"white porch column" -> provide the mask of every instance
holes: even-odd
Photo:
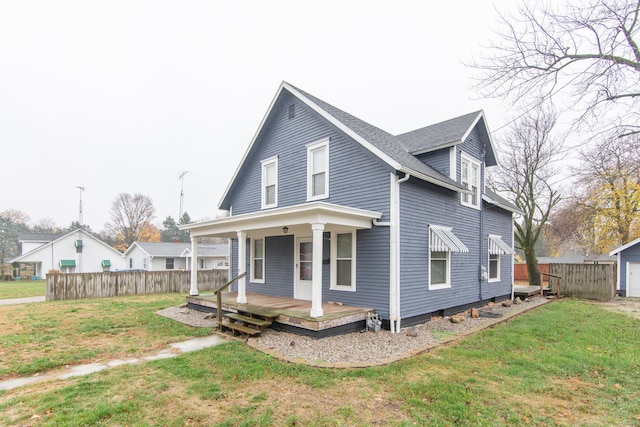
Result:
[[[322,301],[322,271],[323,239],[324,223],[312,223],[313,247],[312,270],[312,305],[310,315],[312,317],[319,317],[323,316]]]
[[[246,272],[246,240],[247,234],[243,231],[237,231],[238,243],[238,275]],[[246,276],[238,280],[238,288],[237,303],[247,303],[246,290]]]
[[[190,290],[189,294],[193,296],[199,295],[197,284],[197,275],[198,271],[197,264],[197,238],[191,237],[191,261],[190,284]]]

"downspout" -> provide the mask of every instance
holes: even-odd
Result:
[[[406,173],[404,177],[400,179],[396,175],[392,175],[392,196],[391,225],[390,229],[391,239],[392,269],[390,273],[394,273],[391,285],[393,300],[390,300],[393,311],[393,317],[390,316],[391,333],[399,333],[401,325],[400,304],[400,184],[409,180],[410,174]]]
[[[399,178],[394,174],[390,174],[390,221],[386,222],[379,221],[375,219],[371,222],[376,226],[385,226],[390,227],[390,268],[389,272],[390,280],[389,309],[390,332],[395,333],[400,332],[400,246],[400,229],[399,225],[400,221],[400,209],[399,194],[400,184],[407,181],[411,175],[407,173],[403,178]]]

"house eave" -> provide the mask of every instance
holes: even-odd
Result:
[[[482,194],[482,199],[486,202],[506,210],[515,214],[522,215],[524,215],[524,212],[519,209],[513,207],[500,202],[492,198],[485,194]]]
[[[456,183],[450,183],[440,180],[434,178],[406,167],[401,167],[398,171],[408,174],[426,182],[434,184],[441,187],[465,194],[473,194],[469,190],[462,186]]]
[[[640,238],[638,238],[630,242],[615,249],[609,253],[609,257],[617,254],[639,243],[640,243]]]
[[[411,152],[409,153],[415,156],[432,152],[442,149],[452,147],[462,143],[462,140],[457,140],[449,142],[448,142],[424,149]]]
[[[304,204],[266,210],[197,223],[182,225],[178,229],[190,231],[191,237],[215,236],[222,237],[235,237],[240,230],[249,233],[268,235],[272,233],[282,234],[285,226],[294,233],[296,227],[316,223],[327,224],[329,229],[333,226],[360,229],[372,228],[372,220],[381,218],[383,213],[321,202],[313,202]]]

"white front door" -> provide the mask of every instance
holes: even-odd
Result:
[[[627,263],[627,288],[626,297],[640,297],[640,263]]]
[[[298,238],[296,242],[295,267],[295,277],[294,298],[304,300],[312,300],[312,278],[313,256],[313,242],[311,237],[305,237],[303,238]]]

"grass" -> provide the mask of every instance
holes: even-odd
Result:
[[[14,306],[0,306],[0,377],[20,375],[31,375],[71,364],[75,364],[96,359],[109,360],[119,358],[141,356],[165,347],[169,343],[197,336],[207,335],[211,330],[192,328],[153,313],[159,309],[177,305],[184,302],[184,296],[176,294],[155,295],[38,303]]]
[[[122,425],[315,426],[418,425],[445,426],[464,425],[487,426],[536,425],[640,425],[640,342],[638,338],[639,320],[606,311],[595,305],[579,301],[566,300],[546,305],[497,327],[485,330],[457,343],[384,367],[344,370],[315,368],[282,362],[235,342],[169,359],[107,370],[85,377],[30,386],[0,394],[0,424],[69,425]],[[131,303],[123,299],[114,304],[103,303],[107,317],[115,311],[122,317],[143,316],[137,305],[153,306],[158,303],[135,297]],[[110,317],[113,326],[105,330],[89,328],[96,338],[105,335],[126,338],[118,330],[119,319]],[[58,307],[71,317],[84,311],[84,303]],[[76,331],[66,338],[73,341],[87,332]],[[39,324],[53,325],[55,319],[40,319]],[[149,338],[161,333],[150,327]],[[15,344],[13,350],[20,351],[24,344]],[[168,339],[175,335],[169,333],[163,336]]]
[[[32,281],[21,280],[15,281],[0,282],[0,299],[24,298],[29,297],[46,295],[46,281],[42,280]]]

